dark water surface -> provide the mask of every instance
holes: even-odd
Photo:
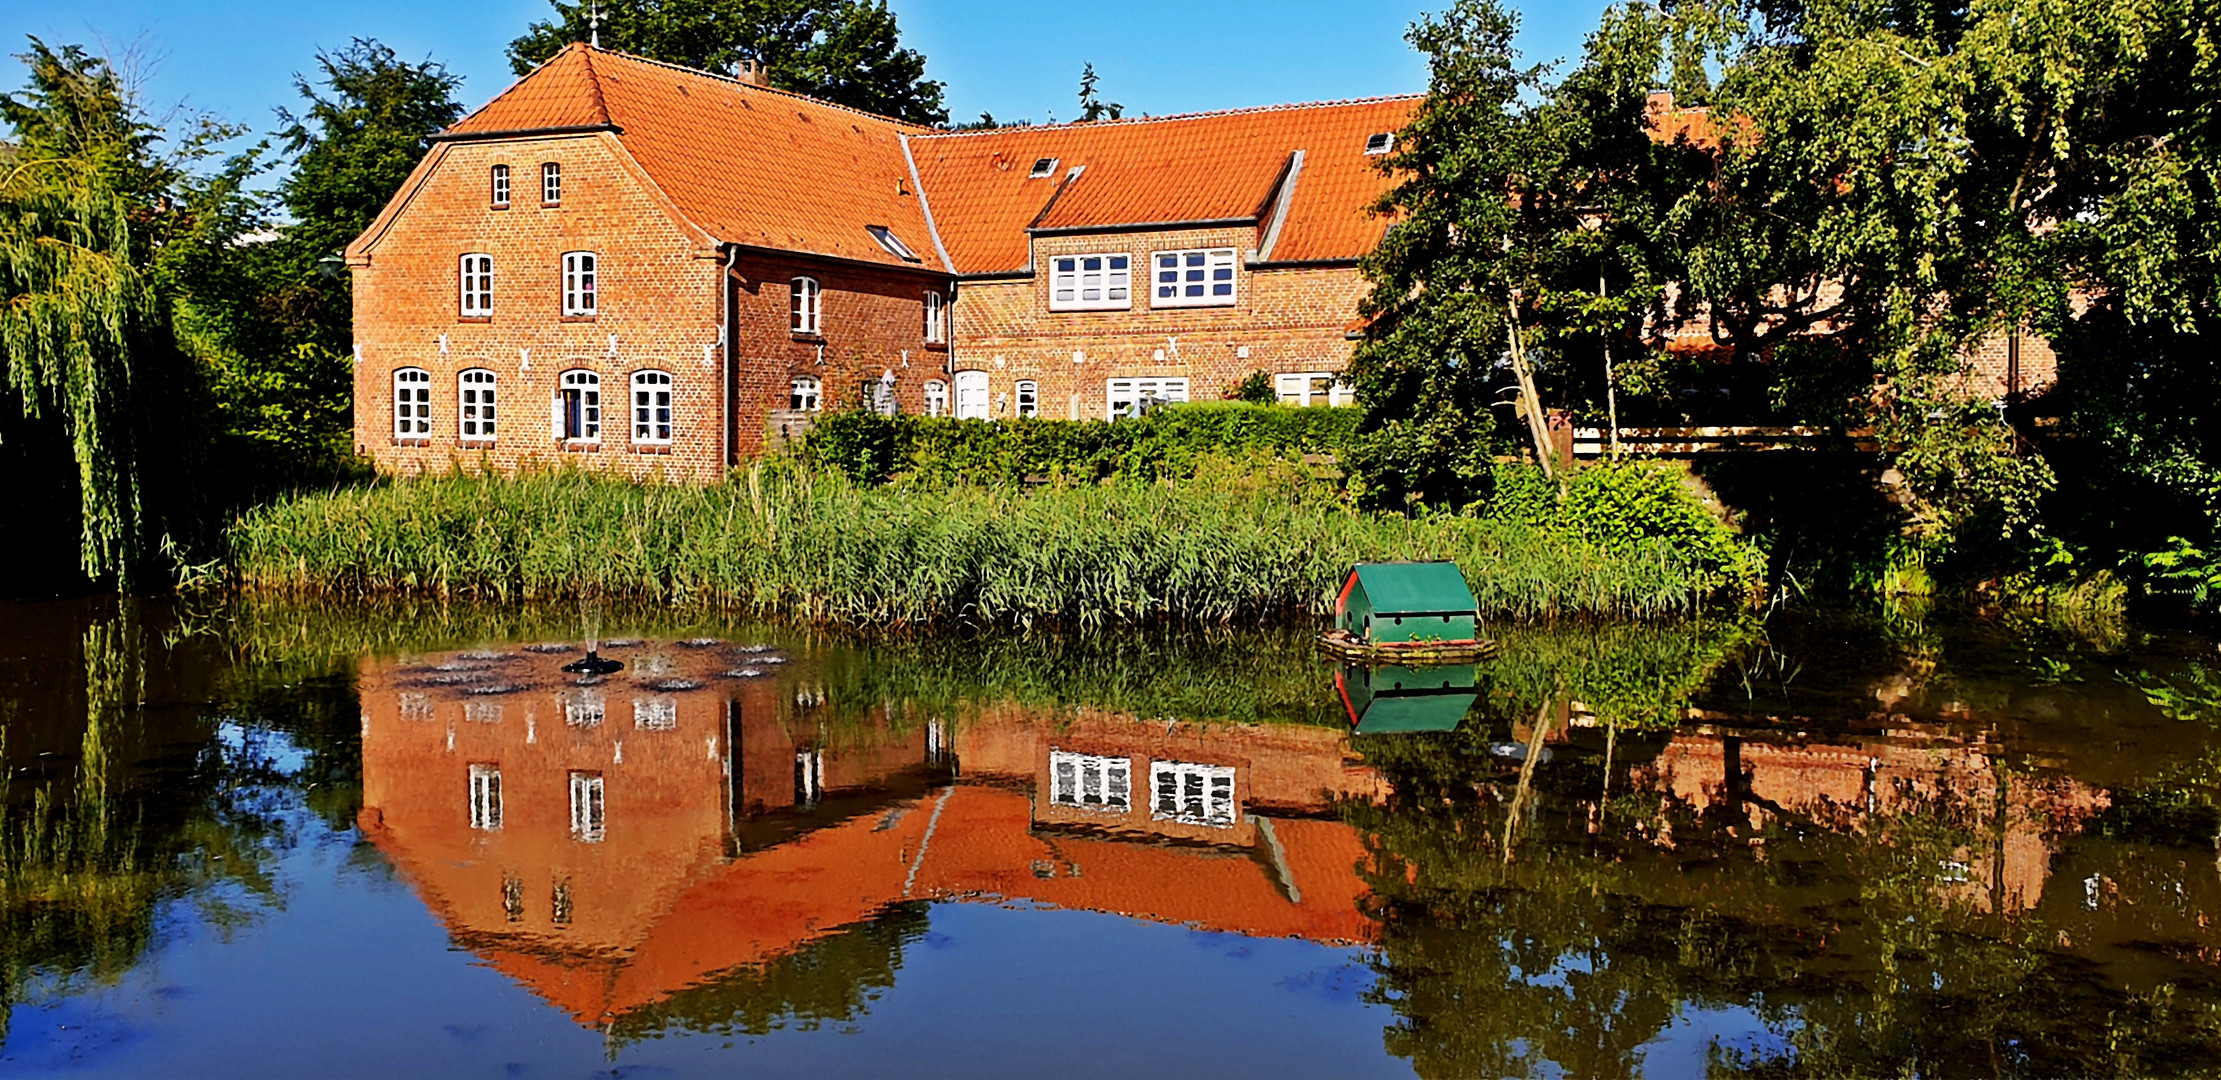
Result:
[[[0,1074],[175,1076],[999,1075],[1422,1076],[2198,1074],[2221,1069],[2221,653],[2189,636],[1969,617],[1780,615],[1748,623],[1500,629],[1503,654],[1469,672],[1337,671],[1295,631],[866,642],[655,613],[590,611],[623,671],[595,680],[560,670],[583,655],[581,612],[453,608],[353,610],[266,604],[188,607],[72,603],[0,605]]]

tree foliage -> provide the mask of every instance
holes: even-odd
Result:
[[[925,79],[925,57],[901,45],[896,17],[883,0],[618,0],[594,4],[551,1],[557,18],[533,23],[508,47],[512,68],[522,76],[567,46],[596,36],[609,48],[696,69],[725,71],[744,58],[764,62],[773,87],[918,124],[942,124],[948,120],[941,82]]]

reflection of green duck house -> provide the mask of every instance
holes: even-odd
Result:
[[[1449,662],[1470,661],[1490,653],[1494,644],[1477,637],[1477,602],[1456,564],[1446,562],[1359,563],[1349,574],[1337,600],[1334,628],[1320,640],[1323,647],[1343,658]]]

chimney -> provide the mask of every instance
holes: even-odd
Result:
[[[733,78],[742,83],[759,87],[769,87],[768,69],[762,61],[750,57],[736,60],[733,66]]]

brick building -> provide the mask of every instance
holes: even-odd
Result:
[[[1363,285],[1355,266],[1384,228],[1368,209],[1388,180],[1373,166],[1418,103],[1414,97],[971,133],[937,132],[767,88],[757,70],[732,79],[575,44],[446,132],[346,258],[355,278],[357,446],[387,472],[479,465],[505,471],[568,461],[633,475],[709,480],[812,412],[853,403],[963,416],[1117,417],[1145,400],[1215,399],[1253,370],[1273,374],[1287,401],[1329,404]]]

